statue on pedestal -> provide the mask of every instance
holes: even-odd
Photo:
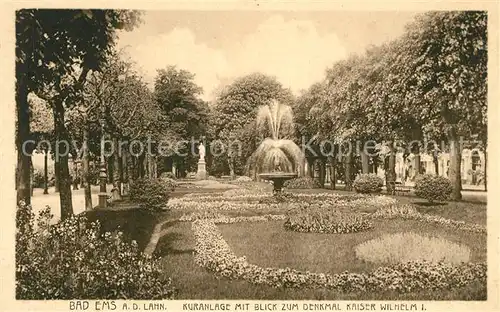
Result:
[[[200,160],[203,160],[204,162],[205,158],[205,148],[203,144],[204,143],[200,143],[199,148],[199,152]]]
[[[205,155],[206,151],[204,146],[203,143],[200,143],[199,148],[199,155],[198,168],[197,172],[196,177],[198,180],[205,180],[207,177],[206,166],[205,159]]]

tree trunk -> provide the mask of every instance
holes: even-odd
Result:
[[[80,186],[80,188],[84,189],[85,185],[83,179],[83,166],[79,172]],[[82,156],[82,160],[83,162],[83,158]]]
[[[56,162],[58,162],[59,181],[60,200],[61,216],[61,220],[65,220],[73,215],[71,184],[68,163],[68,151],[63,151],[60,146],[59,151],[59,155],[56,155]],[[60,99],[56,99],[54,113],[56,139],[57,138],[59,142],[65,142],[69,143],[67,131],[64,119],[64,109],[62,101]],[[63,145],[65,149],[67,147]]]
[[[415,166],[415,171],[416,175],[420,175],[422,173],[421,162],[421,158],[420,154],[415,154],[414,160]]]
[[[336,155],[332,156],[329,156],[328,158],[330,165],[330,186],[332,190],[335,190],[336,188]]]
[[[92,202],[91,189],[91,185],[89,179],[89,159],[88,140],[89,134],[88,129],[86,124],[83,133],[83,144],[82,167],[82,172],[81,176],[84,190],[85,206],[86,211],[92,210],[93,207]]]
[[[450,145],[450,157],[449,178],[452,184],[453,191],[452,189],[451,199],[457,201],[462,199],[461,191],[462,187],[461,174],[461,152],[455,127],[449,124],[450,128],[448,131],[448,138]]]
[[[228,156],[228,162],[230,174],[231,180],[234,180],[235,178],[234,161],[231,151],[230,153],[229,151]]]
[[[78,182],[78,169],[77,158],[76,153],[73,157],[73,182],[73,190],[78,190],[79,183]]]
[[[131,157],[132,163],[132,177],[131,175],[132,180],[136,180],[140,178],[140,172],[141,174],[140,165],[140,158],[139,160],[140,154],[139,156],[135,156]]]
[[[148,153],[147,156],[147,166],[148,176],[150,179],[154,179],[154,163],[153,165],[154,160],[153,156]]]
[[[142,158],[141,169],[142,167],[142,177],[146,178],[149,177],[148,166],[148,159],[149,155],[146,153],[145,154]]]
[[[487,190],[487,149],[485,144],[484,155],[484,166],[483,170],[484,174],[484,188],[486,192]]]
[[[159,177],[158,174],[158,160],[156,156],[153,156],[153,176],[154,178],[158,178]]]
[[[352,183],[353,185],[352,177],[352,173],[353,167],[352,169],[353,155],[353,151],[351,150],[345,157],[344,159],[345,163],[345,190],[350,191],[352,190]]]
[[[395,168],[396,158],[394,146],[394,142],[390,142],[388,146],[389,146],[389,152],[388,165],[386,173],[386,188],[388,193],[390,194],[394,194],[395,192],[395,179],[396,175]]]
[[[119,145],[118,138],[114,136],[113,141],[113,169],[114,167],[113,174],[113,189],[115,190],[113,193],[113,200],[120,200],[122,199],[121,194],[122,188],[121,177],[122,175],[121,171],[122,167],[121,164],[122,160],[120,156],[121,152],[119,149]]]
[[[131,154],[127,153],[127,180],[129,187],[137,177],[136,174],[135,165],[134,167],[135,159],[134,161],[135,157]]]
[[[326,162],[324,158],[321,158],[320,160],[320,164],[319,168],[320,172],[319,177],[319,181],[322,189],[323,187],[324,189],[326,177]]]
[[[313,179],[314,179],[315,165],[315,161],[313,160],[308,160],[307,165],[308,163],[308,173],[310,178]]]
[[[59,162],[56,160],[55,159],[54,166],[54,172],[55,188],[55,192],[59,192],[59,185],[60,187],[59,179],[60,181],[59,172]]]
[[[124,195],[128,195],[129,177],[129,156],[127,152],[127,148],[126,147],[123,151],[121,167],[122,168],[121,172],[122,190],[122,196]]]
[[[115,172],[114,163],[114,155],[111,155],[111,156],[107,158],[106,166],[107,174],[107,183],[110,184],[114,184],[114,170]]]
[[[369,155],[363,150],[361,150],[360,153],[362,165],[362,173],[364,174],[368,174],[369,172]]]
[[[34,168],[32,160],[32,157],[30,157],[30,195],[32,198],[34,191]]]
[[[435,171],[435,175],[438,176],[439,176],[439,160],[437,154],[438,153],[433,153],[433,160]]]
[[[17,187],[17,193],[16,197],[17,203],[22,200],[27,204],[31,204],[30,187],[30,154],[27,149],[25,154],[23,151],[23,143],[30,139],[30,124],[29,105],[27,97],[28,95],[28,91],[24,83],[23,79],[19,79],[16,86],[17,130],[17,179],[16,183]]]
[[[48,194],[48,151],[46,148],[44,151],[44,189],[43,194]]]

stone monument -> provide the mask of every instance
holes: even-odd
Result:
[[[204,143],[200,143],[199,148],[199,155],[200,157],[198,163],[198,167],[196,177],[197,180],[203,180],[207,179],[206,165],[205,158],[205,148],[203,144]]]

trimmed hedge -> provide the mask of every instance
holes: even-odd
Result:
[[[375,174],[360,174],[355,180],[353,184],[353,186],[357,193],[370,194],[375,193],[379,193],[382,191],[383,183],[383,179],[378,176]]]
[[[130,186],[130,199],[134,202],[140,206],[138,207],[154,211],[159,211],[163,210],[167,207],[167,203],[169,199],[169,194],[172,189],[169,184],[161,179],[154,179],[142,178],[134,181]],[[174,180],[168,179],[172,181]]]
[[[427,200],[431,203],[435,201],[444,201],[448,200],[452,191],[452,186],[450,180],[444,177],[438,176],[436,175],[424,174],[418,176],[415,180],[415,195],[419,197]]]

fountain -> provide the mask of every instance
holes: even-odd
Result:
[[[259,177],[273,182],[273,192],[275,195],[281,193],[284,182],[298,176],[297,169],[304,165],[304,157],[300,148],[290,139],[281,138],[280,135],[285,132],[291,133],[293,130],[293,114],[290,106],[281,104],[275,100],[268,105],[260,107],[257,117],[257,126],[261,129],[267,125],[271,136],[265,139],[259,146],[253,155],[257,173],[259,173]]]

